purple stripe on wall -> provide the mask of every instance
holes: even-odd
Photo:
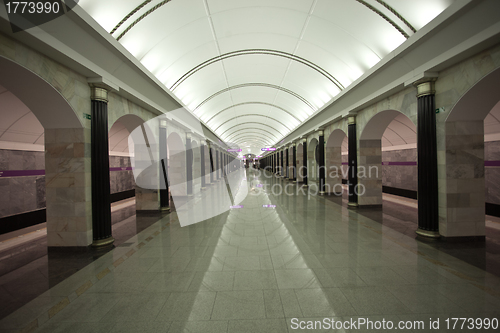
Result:
[[[400,162],[382,162],[382,165],[393,165],[406,166],[410,166],[417,165],[417,162],[411,161],[402,161]]]
[[[111,166],[110,171],[129,171],[134,169],[131,167],[112,167]]]
[[[4,171],[0,171],[0,177],[17,177],[30,176],[34,176],[45,175],[45,170],[8,170]]]
[[[3,170],[5,171],[0,171],[0,177],[19,177],[34,176],[38,176],[45,175],[45,170]],[[111,170],[109,171],[126,171],[133,170],[133,168],[131,167],[114,167],[109,169]]]
[[[500,161],[485,161],[485,166],[489,166],[500,167]]]

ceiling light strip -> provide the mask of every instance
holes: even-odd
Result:
[[[146,17],[157,9],[171,1],[172,0],[164,0],[153,7],[137,19],[122,32],[116,39],[118,41],[127,33],[138,23]]]
[[[301,123],[300,119],[299,119],[290,112],[285,109],[281,107],[271,103],[261,102],[244,102],[242,103],[236,104],[228,107],[220,111],[215,114],[209,119],[206,122],[207,124],[213,119],[217,116],[226,111],[232,108],[243,105],[253,105],[253,104],[270,106],[276,108],[277,108],[285,112],[292,117]]]
[[[182,83],[191,76],[200,70],[208,66],[228,58],[247,55],[269,55],[283,57],[303,64],[313,69],[325,77],[334,84],[341,90],[345,88],[335,77],[321,67],[306,59],[287,52],[265,49],[247,49],[243,50],[233,51],[209,59],[196,66],[180,77],[169,89],[173,91]]]
[[[193,112],[194,112],[206,103],[212,99],[219,95],[227,92],[231,90],[248,87],[264,87],[281,90],[282,91],[292,95],[300,100],[310,108],[314,111],[316,111],[315,107],[309,102],[304,98],[298,94],[290,90],[281,87],[276,85],[264,83],[246,83],[243,84],[232,86],[219,91],[210,96],[199,104],[198,106],[194,108]]]
[[[110,33],[111,34],[112,34],[125,22],[133,15],[138,11],[144,7],[146,5],[152,1],[153,0],[147,0],[145,1],[134,9],[117,24]]]
[[[387,16],[380,11],[376,8],[371,5],[365,1],[363,0],[354,0],[356,1],[361,4],[362,4],[380,16],[389,23],[396,29],[407,39],[409,38],[409,35],[398,25]]]

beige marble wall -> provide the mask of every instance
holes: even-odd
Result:
[[[301,143],[297,145],[296,163],[297,165],[297,182],[303,182],[304,171],[303,166],[304,168],[303,161],[303,144]]]
[[[341,147],[328,147],[328,145],[325,149],[325,155],[326,177],[326,181],[325,192],[330,193],[342,193],[342,187],[341,189],[342,179],[342,164]]]
[[[382,163],[381,140],[359,140],[358,178],[359,190],[358,195],[358,203],[360,206],[369,205],[382,205]]]
[[[210,173],[211,171],[210,158],[208,146],[205,143],[205,154],[204,152],[205,159],[204,164],[205,162],[205,184],[208,185],[210,184]]]
[[[92,243],[92,222],[90,158],[90,129],[45,129],[45,138],[46,201],[47,209],[47,238],[48,246],[56,247],[71,246],[86,246]]]
[[[439,228],[440,234],[447,237],[470,236],[479,236],[484,235],[485,218],[484,213],[485,190],[484,179],[484,152],[483,121],[478,119],[478,121],[447,123],[446,120],[453,108],[464,95],[485,76],[500,67],[500,45],[497,45],[439,73],[439,77],[436,83],[436,108],[442,108],[446,111],[436,114],[437,126],[439,211]]]
[[[201,191],[201,157],[199,141],[198,142],[194,142],[193,147],[193,193],[197,193]]]

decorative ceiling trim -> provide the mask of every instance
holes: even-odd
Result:
[[[147,11],[137,19],[122,32],[116,39],[118,41],[127,33],[138,23],[146,17],[157,9],[171,1],[172,0],[164,0],[153,7],[149,10]]]
[[[194,108],[193,112],[194,112],[206,103],[217,96],[235,89],[250,87],[263,87],[275,89],[288,93],[300,100],[310,108],[314,111],[317,111],[313,105],[300,95],[290,90],[281,87],[276,85],[264,83],[246,83],[232,86],[219,91],[210,96],[203,101],[196,107]]]
[[[281,135],[283,136],[285,134],[283,134],[276,129],[269,125],[263,123],[257,122],[247,122],[243,124],[238,124],[229,128],[218,136],[221,137],[228,131],[235,128],[236,127],[243,125],[252,124],[256,124],[266,126],[270,128],[274,131],[276,131]],[[277,135],[276,137],[278,137]]]
[[[409,35],[397,24],[387,16],[379,10],[363,0],[354,0],[361,4],[365,6],[380,16],[390,24],[397,30],[407,39],[409,38]]]
[[[207,124],[214,118],[220,114],[232,108],[243,105],[250,105],[254,104],[261,105],[265,105],[280,109],[281,110],[285,112],[295,119],[301,123],[302,123],[302,121],[292,114],[292,113],[281,107],[271,103],[261,102],[245,102],[237,104],[228,107],[218,112],[205,122]]]
[[[267,136],[267,133],[266,136],[272,140],[278,140],[278,137],[266,130],[260,128],[254,127],[251,128],[249,128],[241,129],[237,130],[228,135],[225,141],[231,141],[235,136],[233,135],[244,130],[250,130],[254,131],[256,130],[260,130],[264,132],[268,133],[272,136]],[[264,133],[256,132],[255,133],[260,135],[264,135]]]
[[[239,144],[243,142],[252,141],[264,143],[265,145],[269,145],[272,143],[262,138],[258,138],[247,135],[249,136],[244,136],[233,142],[236,144]]]
[[[212,58],[196,66],[180,77],[169,89],[173,91],[188,78],[200,70],[208,66],[229,58],[247,55],[269,55],[287,58],[287,59],[295,61],[307,66],[321,74],[334,84],[341,90],[345,88],[333,75],[314,63],[306,59],[287,52],[267,49],[247,49],[243,50],[233,51]]]
[[[134,9],[117,24],[110,33],[111,34],[112,34],[124,23],[133,15],[138,11],[144,7],[146,5],[152,1],[153,0],[147,0],[145,1]]]
[[[404,22],[407,27],[414,33],[416,33],[416,29],[400,14],[392,7],[384,1],[382,0],[375,0],[387,9],[399,19],[403,22]]]
[[[231,142],[242,135],[250,135],[247,133],[240,133],[234,136],[229,139],[229,138],[224,141],[228,142]],[[263,133],[258,133],[258,135],[270,140],[272,142],[274,139],[268,136]],[[255,134],[254,137],[257,137],[257,133],[253,133]],[[238,130],[237,132],[234,133],[238,133]]]
[[[291,129],[283,123],[276,119],[271,117],[259,114],[242,114],[244,115],[240,115],[227,120],[222,123],[216,128],[213,130],[216,131],[222,126],[228,122],[239,118],[252,116],[255,117],[262,117],[275,121],[280,124],[286,128],[290,131],[291,131]]]

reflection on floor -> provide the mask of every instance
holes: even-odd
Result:
[[[106,252],[92,250],[85,252],[70,252],[47,251],[46,228],[45,223],[4,235],[0,239],[0,299],[2,300],[0,308],[0,318],[4,317],[61,282],[101,256]],[[115,240],[114,246],[119,246],[158,220],[159,216],[141,216],[137,219],[135,215],[124,219],[123,216],[130,216],[130,210],[135,211],[135,197],[112,204],[113,236]],[[106,251],[112,250],[109,247]]]
[[[8,332],[29,328],[43,332],[294,332],[292,318],[306,319],[327,317],[339,320],[362,317],[373,321],[385,319],[392,322],[422,320],[429,332],[429,318],[440,319],[442,332],[445,319],[450,317],[487,318],[500,317],[500,278],[454,257],[431,245],[421,242],[334,201],[341,198],[317,197],[297,192],[297,185],[290,185],[287,192],[294,195],[274,194],[270,191],[273,185],[286,185],[291,183],[271,176],[255,178],[248,175],[247,180],[264,184],[250,193],[241,204],[242,208],[234,209],[205,221],[181,228],[174,212],[165,216],[120,246],[107,253],[0,322],[0,328]],[[362,328],[354,331],[374,331]]]

